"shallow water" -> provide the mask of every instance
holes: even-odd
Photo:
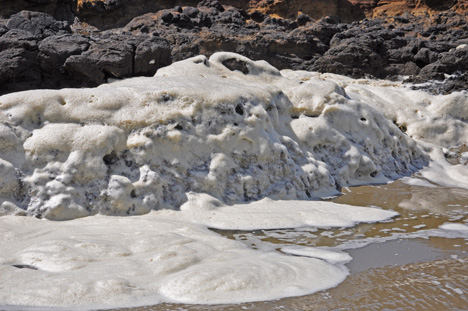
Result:
[[[351,274],[344,282],[334,288],[307,296],[287,298],[281,300],[230,305],[200,305],[166,304],[136,308],[114,309],[122,311],[197,310],[405,310],[465,310],[468,303],[468,239],[439,237],[424,233],[437,228],[446,222],[465,223],[468,219],[468,190],[435,186],[427,187],[408,185],[399,181],[387,185],[365,186],[343,189],[343,195],[332,200],[338,203],[365,206],[376,206],[397,211],[401,215],[388,222],[375,224],[360,224],[352,228],[316,229],[308,228],[273,230],[237,231],[215,231],[225,236],[242,241],[254,248],[261,248],[272,243],[277,244],[279,248],[289,245],[328,246],[344,250],[353,257],[353,261],[347,264]]]

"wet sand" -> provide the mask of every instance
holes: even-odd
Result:
[[[356,310],[467,310],[468,303],[468,239],[457,238],[453,239],[438,237],[414,238],[405,238],[405,234],[434,229],[447,222],[457,222],[464,223],[468,218],[468,190],[455,188],[410,186],[398,181],[387,185],[354,187],[343,189],[343,195],[333,199],[333,202],[364,206],[376,206],[397,211],[401,215],[388,222],[375,224],[361,224],[353,228],[336,228],[325,230],[315,230],[311,228],[303,228],[292,230],[257,230],[252,232],[238,231],[215,231],[230,238],[239,240],[254,248],[258,247],[262,243],[274,243],[279,245],[336,246],[375,237],[378,242],[360,248],[345,250],[354,258],[347,266],[350,270],[350,276],[336,288],[306,296],[287,298],[275,301],[259,302],[230,305],[200,305],[166,304],[136,308],[114,309],[121,311],[206,310]],[[401,238],[394,238],[396,234],[400,234]]]

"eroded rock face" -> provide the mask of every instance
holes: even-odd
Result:
[[[74,19],[75,15],[73,13],[74,0],[4,0],[0,2],[0,18],[8,18],[12,15],[24,10],[34,11],[39,12],[45,13],[59,20],[65,20],[72,23]]]
[[[52,88],[94,86],[105,82],[110,78],[123,78],[138,75],[153,75],[157,69],[175,61],[201,54],[208,56],[219,51],[235,52],[256,60],[264,59],[279,69],[298,69],[337,73],[358,77],[369,76],[392,79],[407,76],[408,81],[423,82],[433,79],[442,80],[450,76],[446,83],[438,84],[437,91],[443,93],[466,88],[467,56],[464,44],[468,44],[467,1],[406,0],[396,1],[352,0],[315,1],[291,0],[250,1],[210,0],[199,1],[183,0],[166,1],[126,0],[82,0],[75,2],[68,0],[29,0],[22,6],[36,8],[36,12],[24,11],[12,15],[4,14],[8,18],[0,21],[0,59],[4,65],[0,70],[0,93],[36,88]],[[21,0],[16,5],[7,1],[0,4],[8,12],[21,7]]]
[[[0,69],[0,93],[4,93],[39,88],[54,88],[94,86],[107,82],[107,78],[122,78],[137,75],[153,75],[157,69],[170,64],[171,60],[169,46],[167,41],[157,36],[147,34],[134,37],[128,33],[110,34],[100,33],[92,35],[86,35],[74,33],[66,21],[58,21],[48,14],[37,12],[23,11],[11,16],[7,22],[0,26],[0,61],[2,65]]]
[[[301,14],[305,14],[315,19],[319,19],[325,16],[333,15],[338,17],[342,20],[347,22],[359,20],[365,17],[367,11],[375,7],[376,1],[372,0],[316,0],[312,1],[302,0],[276,0],[272,1],[266,0],[262,0],[251,6],[250,10],[252,11],[257,10],[267,15],[274,15],[284,18],[295,19]]]

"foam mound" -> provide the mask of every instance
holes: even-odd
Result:
[[[154,209],[177,209],[187,201],[187,192],[205,193],[229,204],[257,200],[267,197],[274,199],[310,199],[336,194],[344,186],[380,182],[411,174],[427,164],[428,156],[385,115],[360,98],[352,99],[341,85],[316,75],[285,74],[263,61],[254,61],[233,53],[217,53],[208,58],[200,56],[175,63],[159,70],[154,77],[128,79],[88,89],[38,90],[0,96],[0,201],[2,214],[26,213],[55,220],[72,219],[96,214],[119,215],[145,214]]]

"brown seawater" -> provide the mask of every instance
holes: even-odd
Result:
[[[445,223],[466,223],[468,219],[468,190],[438,186],[428,187],[408,185],[398,180],[390,184],[353,187],[343,189],[343,195],[332,199],[333,202],[362,206],[374,206],[397,211],[400,215],[388,222],[369,224],[360,224],[352,228],[340,228],[320,229],[306,228],[273,230],[231,231],[215,230],[221,235],[241,241],[253,248],[261,247],[262,243],[278,245],[278,251],[281,247],[289,245],[338,247],[343,244],[350,245],[344,250],[354,258],[347,266],[350,270],[350,276],[342,283],[334,288],[306,296],[285,298],[280,300],[227,305],[192,305],[167,303],[158,305],[134,308],[114,309],[116,311],[211,310],[233,311],[242,310],[467,310],[468,303],[468,239],[439,237],[423,234]]]

